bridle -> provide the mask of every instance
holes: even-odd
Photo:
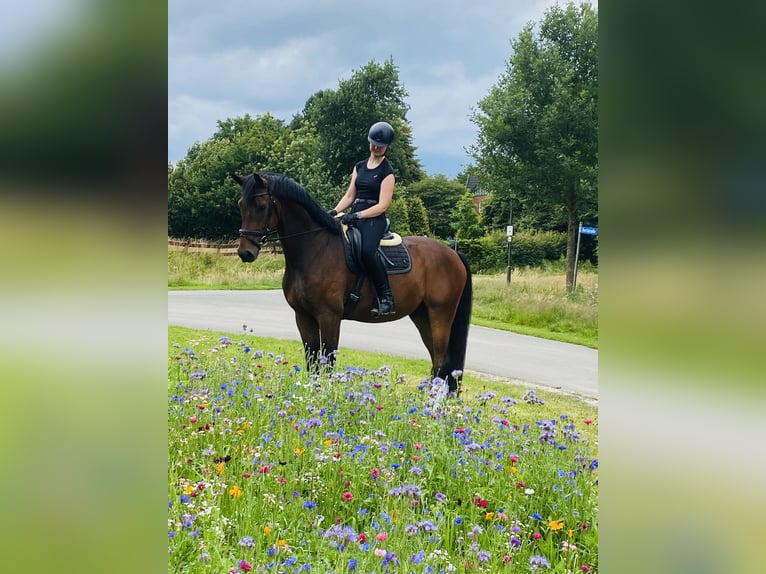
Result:
[[[270,224],[272,216],[272,212],[276,213],[278,223],[280,217],[270,189],[266,191],[252,195],[251,199],[264,196],[268,196],[269,202],[266,220],[266,226],[265,230],[257,230],[239,229],[239,236],[247,239],[252,243],[260,248],[271,242],[278,242],[283,239],[290,238],[320,231],[321,228],[314,229],[284,236],[279,236],[278,229],[271,229]]]
[[[252,199],[268,195],[269,201],[265,230],[257,230],[239,229],[239,236],[244,237],[260,248],[271,242],[279,241],[278,230],[270,228],[270,223],[272,216],[272,212],[276,212],[276,205],[270,190],[250,196]],[[279,220],[279,216],[277,212],[277,220]],[[256,237],[256,239],[251,238]]]

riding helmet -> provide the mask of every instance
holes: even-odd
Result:
[[[395,134],[393,127],[388,122],[376,122],[370,129],[368,135],[368,140],[370,143],[380,147],[387,147],[393,142]]]

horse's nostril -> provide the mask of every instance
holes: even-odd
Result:
[[[239,249],[238,254],[240,258],[243,262],[253,262],[255,259],[255,255],[249,250],[240,250]]]

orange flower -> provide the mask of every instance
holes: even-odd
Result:
[[[488,521],[492,520],[492,519],[494,516],[494,512],[487,512],[485,515],[485,520]]]
[[[295,448],[294,452],[296,456],[298,456],[302,455],[305,451],[305,449],[297,448]]]
[[[224,463],[222,462],[216,465],[217,470],[219,475],[223,475]]]
[[[564,521],[559,521],[553,520],[549,522],[549,526],[552,531],[557,531],[562,529],[564,525]]]
[[[280,539],[277,541],[277,545],[278,547],[287,548],[287,543],[285,539]]]
[[[263,531],[264,535],[267,536],[271,533],[271,528],[268,526],[264,526]]]
[[[233,485],[229,490],[228,493],[233,497],[238,498],[242,496],[242,490],[237,485]]]

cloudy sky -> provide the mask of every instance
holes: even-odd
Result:
[[[498,80],[511,56],[511,42],[528,22],[539,22],[555,0],[444,0],[440,1],[392,0],[377,2],[361,0],[169,0],[168,45],[168,160],[175,164],[195,141],[206,141],[216,130],[216,121],[248,114],[256,116],[267,112],[288,122],[314,93],[323,89],[337,89],[339,81],[349,80],[353,72],[373,60],[381,64],[391,57],[399,70],[399,79],[409,95],[407,101],[417,156],[428,175],[440,173],[453,177],[471,162],[465,150],[476,141],[476,126],[468,119],[472,110]]]

